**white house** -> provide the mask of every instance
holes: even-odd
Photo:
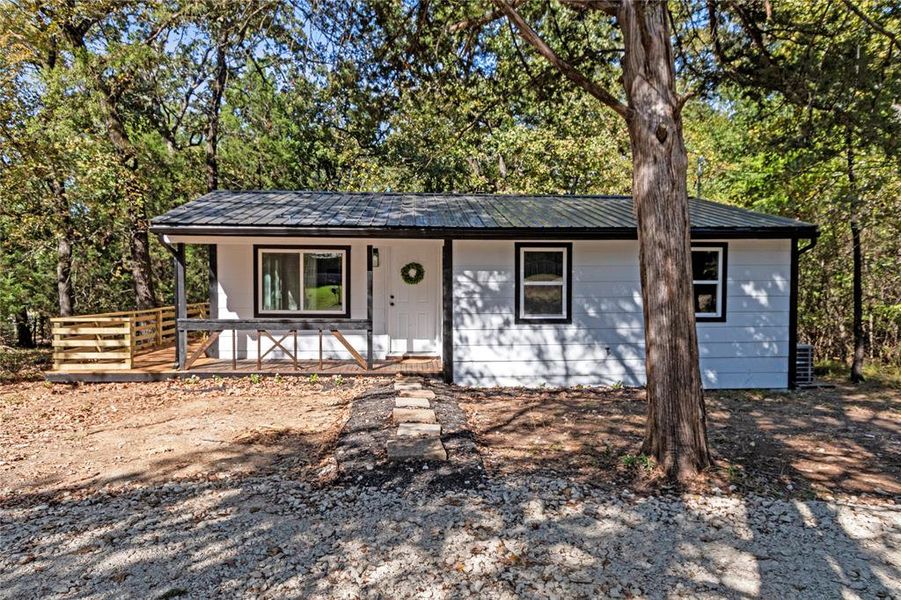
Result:
[[[152,220],[151,230],[173,248],[183,282],[183,244],[209,245],[211,258],[210,320],[179,318],[180,364],[185,362],[184,332],[199,329],[220,332],[212,351],[221,360],[272,359],[315,360],[320,351],[332,358],[377,361],[413,356],[435,356],[446,380],[465,385],[641,385],[645,382],[643,321],[636,228],[629,196],[526,196],[260,191],[215,191]],[[701,200],[690,200],[695,301],[702,377],[706,388],[784,388],[793,386],[796,342],[798,258],[817,238],[815,225]],[[184,285],[177,305],[184,308]],[[320,330],[339,332],[321,337]]]

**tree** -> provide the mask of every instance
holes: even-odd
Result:
[[[59,20],[58,26],[71,47],[76,63],[83,72],[97,96],[106,125],[109,141],[115,149],[124,175],[125,204],[129,223],[129,245],[136,306],[140,309],[156,307],[149,240],[146,190],[140,175],[140,156],[132,140],[126,124],[121,100],[125,91],[124,87],[134,75],[133,69],[137,62],[127,65],[126,71],[109,77],[111,56],[100,56],[94,53],[88,43],[88,34],[101,24],[110,7],[96,4],[82,7],[75,11],[62,10],[58,13],[48,9],[49,18]],[[160,32],[156,29],[146,41],[150,43]],[[128,48],[119,46],[119,51],[126,52]]]
[[[687,155],[683,139],[682,110],[687,97],[678,93],[671,38],[670,21],[665,1],[564,2],[580,10],[598,8],[615,19],[623,42],[622,74],[625,102],[561,57],[520,14],[521,8],[505,0],[495,0],[496,9],[509,20],[528,44],[571,81],[625,119],[629,133],[633,171],[632,190],[637,221],[644,318],[648,409],[643,452],[654,456],[667,474],[686,481],[710,464],[692,293],[687,183]]]

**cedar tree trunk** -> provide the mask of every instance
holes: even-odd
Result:
[[[852,239],[852,251],[853,273],[852,283],[853,309],[853,355],[850,378],[853,383],[859,383],[864,381],[863,369],[865,357],[865,345],[863,325],[862,259],[861,236],[861,230],[859,218],[859,203],[854,158],[853,141],[850,127],[848,126],[846,136],[847,174],[849,186],[849,195],[850,227]]]
[[[685,481],[710,464],[706,430],[705,409],[700,376],[692,290],[690,236],[687,190],[687,155],[683,140],[681,114],[682,102],[677,93],[666,3],[622,0],[617,15],[624,41],[623,80],[630,110],[628,125],[633,161],[633,194],[637,221],[645,330],[648,415],[643,452],[656,458],[667,474]]]

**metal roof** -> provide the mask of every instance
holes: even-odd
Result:
[[[486,237],[490,235],[550,234],[564,236],[577,234],[586,237],[636,237],[636,227],[631,197],[600,195],[527,195],[385,193],[354,193],[307,191],[223,191],[211,192],[153,219],[150,230],[160,234],[263,235],[295,235],[299,232],[321,234],[374,235],[390,233],[416,235],[420,237]],[[692,235],[735,237],[807,237],[816,235],[816,226],[800,221],[751,211],[706,200],[689,199]]]

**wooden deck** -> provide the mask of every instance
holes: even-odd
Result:
[[[440,358],[410,358],[375,361],[372,370],[365,370],[352,360],[323,360],[321,369],[318,360],[299,360],[295,371],[293,361],[264,359],[258,370],[256,359],[238,360],[234,370],[231,359],[198,358],[188,371],[176,371],[175,366],[175,351],[174,344],[135,355],[132,369],[103,369],[103,365],[98,365],[98,369],[74,372],[49,371],[45,373],[47,381],[60,382],[123,382],[154,381],[195,376],[205,378],[217,376],[226,377],[238,377],[252,374],[294,376],[308,376],[314,373],[323,376],[341,375],[346,376],[392,376],[396,374],[417,374],[425,376],[439,376],[442,372],[442,362]],[[199,346],[200,342],[192,342],[188,351],[189,355]]]

